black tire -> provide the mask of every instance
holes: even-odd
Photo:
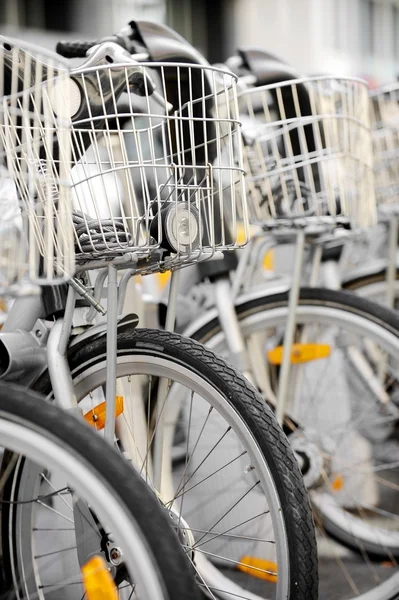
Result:
[[[376,323],[399,338],[399,313],[395,311],[346,291],[336,291],[319,288],[301,288],[299,299],[299,305],[326,306],[340,309],[363,317]],[[359,545],[347,531],[331,522],[323,515],[322,520],[324,529],[336,540],[346,547],[358,553],[365,551],[372,558],[379,560],[387,560],[387,553],[382,554],[380,545],[362,541],[362,551]],[[258,297],[240,304],[236,308],[239,322],[250,315],[289,305],[288,291],[268,296]],[[219,320],[214,318],[193,334],[193,338],[204,344],[221,331]],[[399,547],[390,549],[395,557],[399,559]]]
[[[197,585],[194,580],[193,570],[183,551],[166,514],[160,507],[158,500],[142,479],[130,466],[127,461],[123,461],[117,451],[110,449],[105,453],[103,440],[83,422],[78,422],[76,418],[63,412],[60,419],[60,409],[49,404],[37,393],[8,384],[0,383],[0,416],[10,421],[15,421],[53,438],[81,461],[85,461],[101,480],[111,488],[113,495],[119,497],[119,504],[125,507],[139,527],[157,566],[165,591],[171,600],[189,599],[194,600],[199,598]],[[9,568],[11,559],[7,532],[9,504],[3,502],[0,506],[1,514],[1,551],[4,582],[0,590],[7,590],[6,582],[11,582]],[[12,477],[8,477],[8,483],[2,491],[1,501],[9,499]],[[10,457],[9,453],[3,458],[2,471]],[[10,598],[6,591],[5,598]]]
[[[352,278],[342,282],[342,287],[344,290],[351,291],[355,292],[364,287],[374,284],[384,282],[386,281],[387,273],[385,268],[379,270],[372,273],[367,274]],[[395,277],[396,281],[399,281],[399,269],[397,266],[396,271],[396,275]]]
[[[308,497],[297,462],[292,452],[286,437],[278,425],[273,414],[261,397],[242,375],[220,358],[193,340],[168,332],[145,329],[131,329],[118,334],[118,356],[134,355],[167,356],[169,360],[180,363],[209,382],[234,408],[249,429],[265,457],[273,478],[278,493],[285,524],[289,549],[290,575],[290,600],[312,600],[318,597],[317,553],[313,520]],[[106,352],[106,338],[102,337],[80,347],[71,349],[69,355],[69,363],[74,379],[85,370],[87,363],[103,362]],[[51,395],[51,386],[48,373],[44,373],[35,385],[36,389],[47,396]]]
[[[339,308],[357,314],[373,321],[395,334],[399,337],[399,314],[395,311],[346,291],[338,291],[320,288],[300,288],[299,305],[327,306]],[[236,306],[239,322],[251,314],[274,308],[288,305],[288,291],[267,296],[256,297]],[[191,337],[203,344],[220,331],[220,324],[217,316],[197,330]]]

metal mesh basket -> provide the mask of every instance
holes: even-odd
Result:
[[[377,202],[381,210],[398,212],[399,178],[399,84],[395,83],[370,92],[370,97],[372,132],[374,155],[374,165],[375,185]]]
[[[58,92],[66,89],[68,73],[64,66],[56,62],[52,56],[40,56],[0,38],[0,251],[0,291],[10,293],[20,288],[22,283],[47,284],[66,280],[74,271],[74,251],[69,178],[70,166],[70,125],[67,118],[68,98]]]
[[[247,183],[248,206],[252,222],[271,225],[284,222],[290,226],[294,220],[305,219],[316,221],[345,219],[357,226],[371,226],[375,221],[375,203],[372,167],[372,146],[369,119],[367,83],[356,79],[318,78],[304,78],[247,90],[239,95],[240,112],[243,125],[245,165],[248,172]]]
[[[137,257],[160,257],[157,261],[169,267],[210,257],[215,251],[233,248],[245,242],[248,229],[241,141],[235,76],[228,72],[206,66],[171,63],[150,63],[140,65],[112,64],[75,73],[73,78],[81,93],[89,99],[96,93],[99,99],[98,107],[84,115],[74,118],[73,149],[76,163],[72,171],[73,197],[77,260],[83,263],[124,256],[127,262],[132,252]],[[133,88],[135,94],[128,93]]]

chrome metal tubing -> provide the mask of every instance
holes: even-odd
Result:
[[[288,387],[290,370],[291,354],[294,338],[296,319],[296,311],[299,295],[301,280],[305,241],[305,232],[301,229],[297,235],[296,252],[294,270],[289,297],[289,309],[283,344],[283,356],[279,380],[276,412],[277,420],[281,425],[283,422],[287,398]]]
[[[105,438],[109,443],[113,445],[115,432],[116,383],[117,344],[118,305],[118,295],[117,270],[114,265],[109,265],[108,270],[107,305],[107,333],[106,356],[106,398],[107,406],[104,433]]]
[[[167,410],[166,404],[168,389],[168,380],[163,378],[159,380],[158,387],[157,398],[156,433],[154,441],[154,483],[155,487],[158,491],[162,491],[162,472],[164,448],[164,444],[165,414]],[[180,270],[172,271],[170,283],[165,328],[168,331],[173,331],[175,325],[177,301],[180,276]]]
[[[398,226],[399,222],[397,216],[393,214],[390,219],[389,224],[388,251],[387,285],[387,304],[390,308],[394,308],[395,298],[396,269],[396,260],[398,244]]]
[[[59,319],[53,326],[50,332],[47,344],[47,362],[55,403],[62,409],[74,412],[78,415],[81,416],[76,397],[72,377],[69,366],[65,347],[65,352],[61,353],[59,349],[63,350],[65,345],[63,339],[66,334],[66,326],[63,319]]]

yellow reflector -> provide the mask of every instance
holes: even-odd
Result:
[[[242,224],[237,224],[236,243],[240,245],[244,244],[247,240],[248,235],[246,233],[245,228]]]
[[[160,290],[162,290],[165,288],[169,281],[171,276],[171,271],[164,271],[166,272],[156,274],[157,279]]]
[[[241,245],[245,244],[248,240],[248,237],[251,237],[258,233],[259,229],[257,226],[250,225],[246,233],[245,227],[241,224],[237,224],[236,244]],[[264,256],[262,263],[264,270],[274,270],[274,250],[269,250]]]
[[[341,491],[344,486],[344,477],[341,475],[336,475],[332,481],[331,486],[332,490],[336,492]]]
[[[6,313],[7,311],[7,303],[4,298],[1,297],[0,300],[0,312]]]
[[[330,355],[331,347],[327,344],[307,343],[309,344],[294,344],[291,353],[291,364],[305,363],[311,361],[328,357]],[[267,352],[267,356],[270,363],[276,365],[281,365],[283,357],[283,346],[278,346]]]
[[[265,270],[269,270],[273,271],[274,269],[274,250],[269,250],[265,255],[263,259],[263,267]]]
[[[105,426],[106,414],[106,402],[103,402],[92,409],[83,416],[86,422],[98,430],[102,430]],[[123,397],[121,396],[116,396],[115,416],[117,417],[123,412],[124,408]]]
[[[277,582],[277,564],[274,562],[254,557],[248,556],[241,557],[240,564],[236,566],[239,570],[252,576],[260,579],[275,583]]]
[[[107,567],[105,560],[100,556],[93,556],[86,564],[81,567],[83,581],[83,585],[85,590],[85,600],[118,600],[118,592],[112,577]]]

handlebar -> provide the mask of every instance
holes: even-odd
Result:
[[[136,61],[137,71],[134,75],[134,65],[129,69],[130,77],[130,91],[139,95],[144,91],[145,95],[149,95],[169,113],[174,107],[183,106],[193,98],[206,97],[205,105],[206,115],[210,117],[213,106],[211,99],[213,80],[207,73],[199,69],[191,70],[190,65],[199,65],[207,68],[209,64],[196,49],[176,32],[164,25],[142,21],[131,21],[128,25],[115,35],[98,40],[84,41],[59,42],[56,49],[64,56],[86,58],[85,62],[76,71],[72,71],[72,77],[76,74],[79,79],[79,71],[85,71],[87,79],[88,68],[110,63],[108,71],[113,78],[117,78],[119,68]],[[196,121],[193,126],[199,139],[213,139],[212,129],[214,125],[211,119],[206,121],[206,131],[203,133],[203,123]],[[148,71],[152,62],[162,81],[162,94],[157,92],[148,75]],[[100,115],[104,112],[93,93],[97,82],[93,82],[93,92],[89,100],[91,104],[97,104]],[[189,148],[190,129],[188,125],[183,128],[183,137],[187,138],[185,145]],[[86,115],[75,113],[73,120],[81,121]],[[203,149],[196,152],[204,155],[197,160],[205,160],[205,151]],[[141,69],[137,61],[148,62]],[[113,53],[105,52],[105,48],[111,48]],[[102,123],[98,120],[96,124],[99,128]],[[178,71],[180,78],[179,86],[177,75]],[[198,148],[203,148],[199,142]],[[208,148],[208,160],[210,156]]]
[[[86,57],[88,50],[99,43],[99,41],[79,41],[59,41],[56,46],[56,52],[62,56],[66,58],[82,58]]]
[[[72,41],[58,41],[56,48],[57,53],[66,58],[82,58],[86,57],[88,51],[95,46],[106,42],[110,42],[116,44],[125,50],[130,54],[135,54],[140,51],[139,47],[140,45],[137,39],[137,32],[133,22],[114,35],[108,36],[100,39],[88,41],[80,41],[76,40]]]

